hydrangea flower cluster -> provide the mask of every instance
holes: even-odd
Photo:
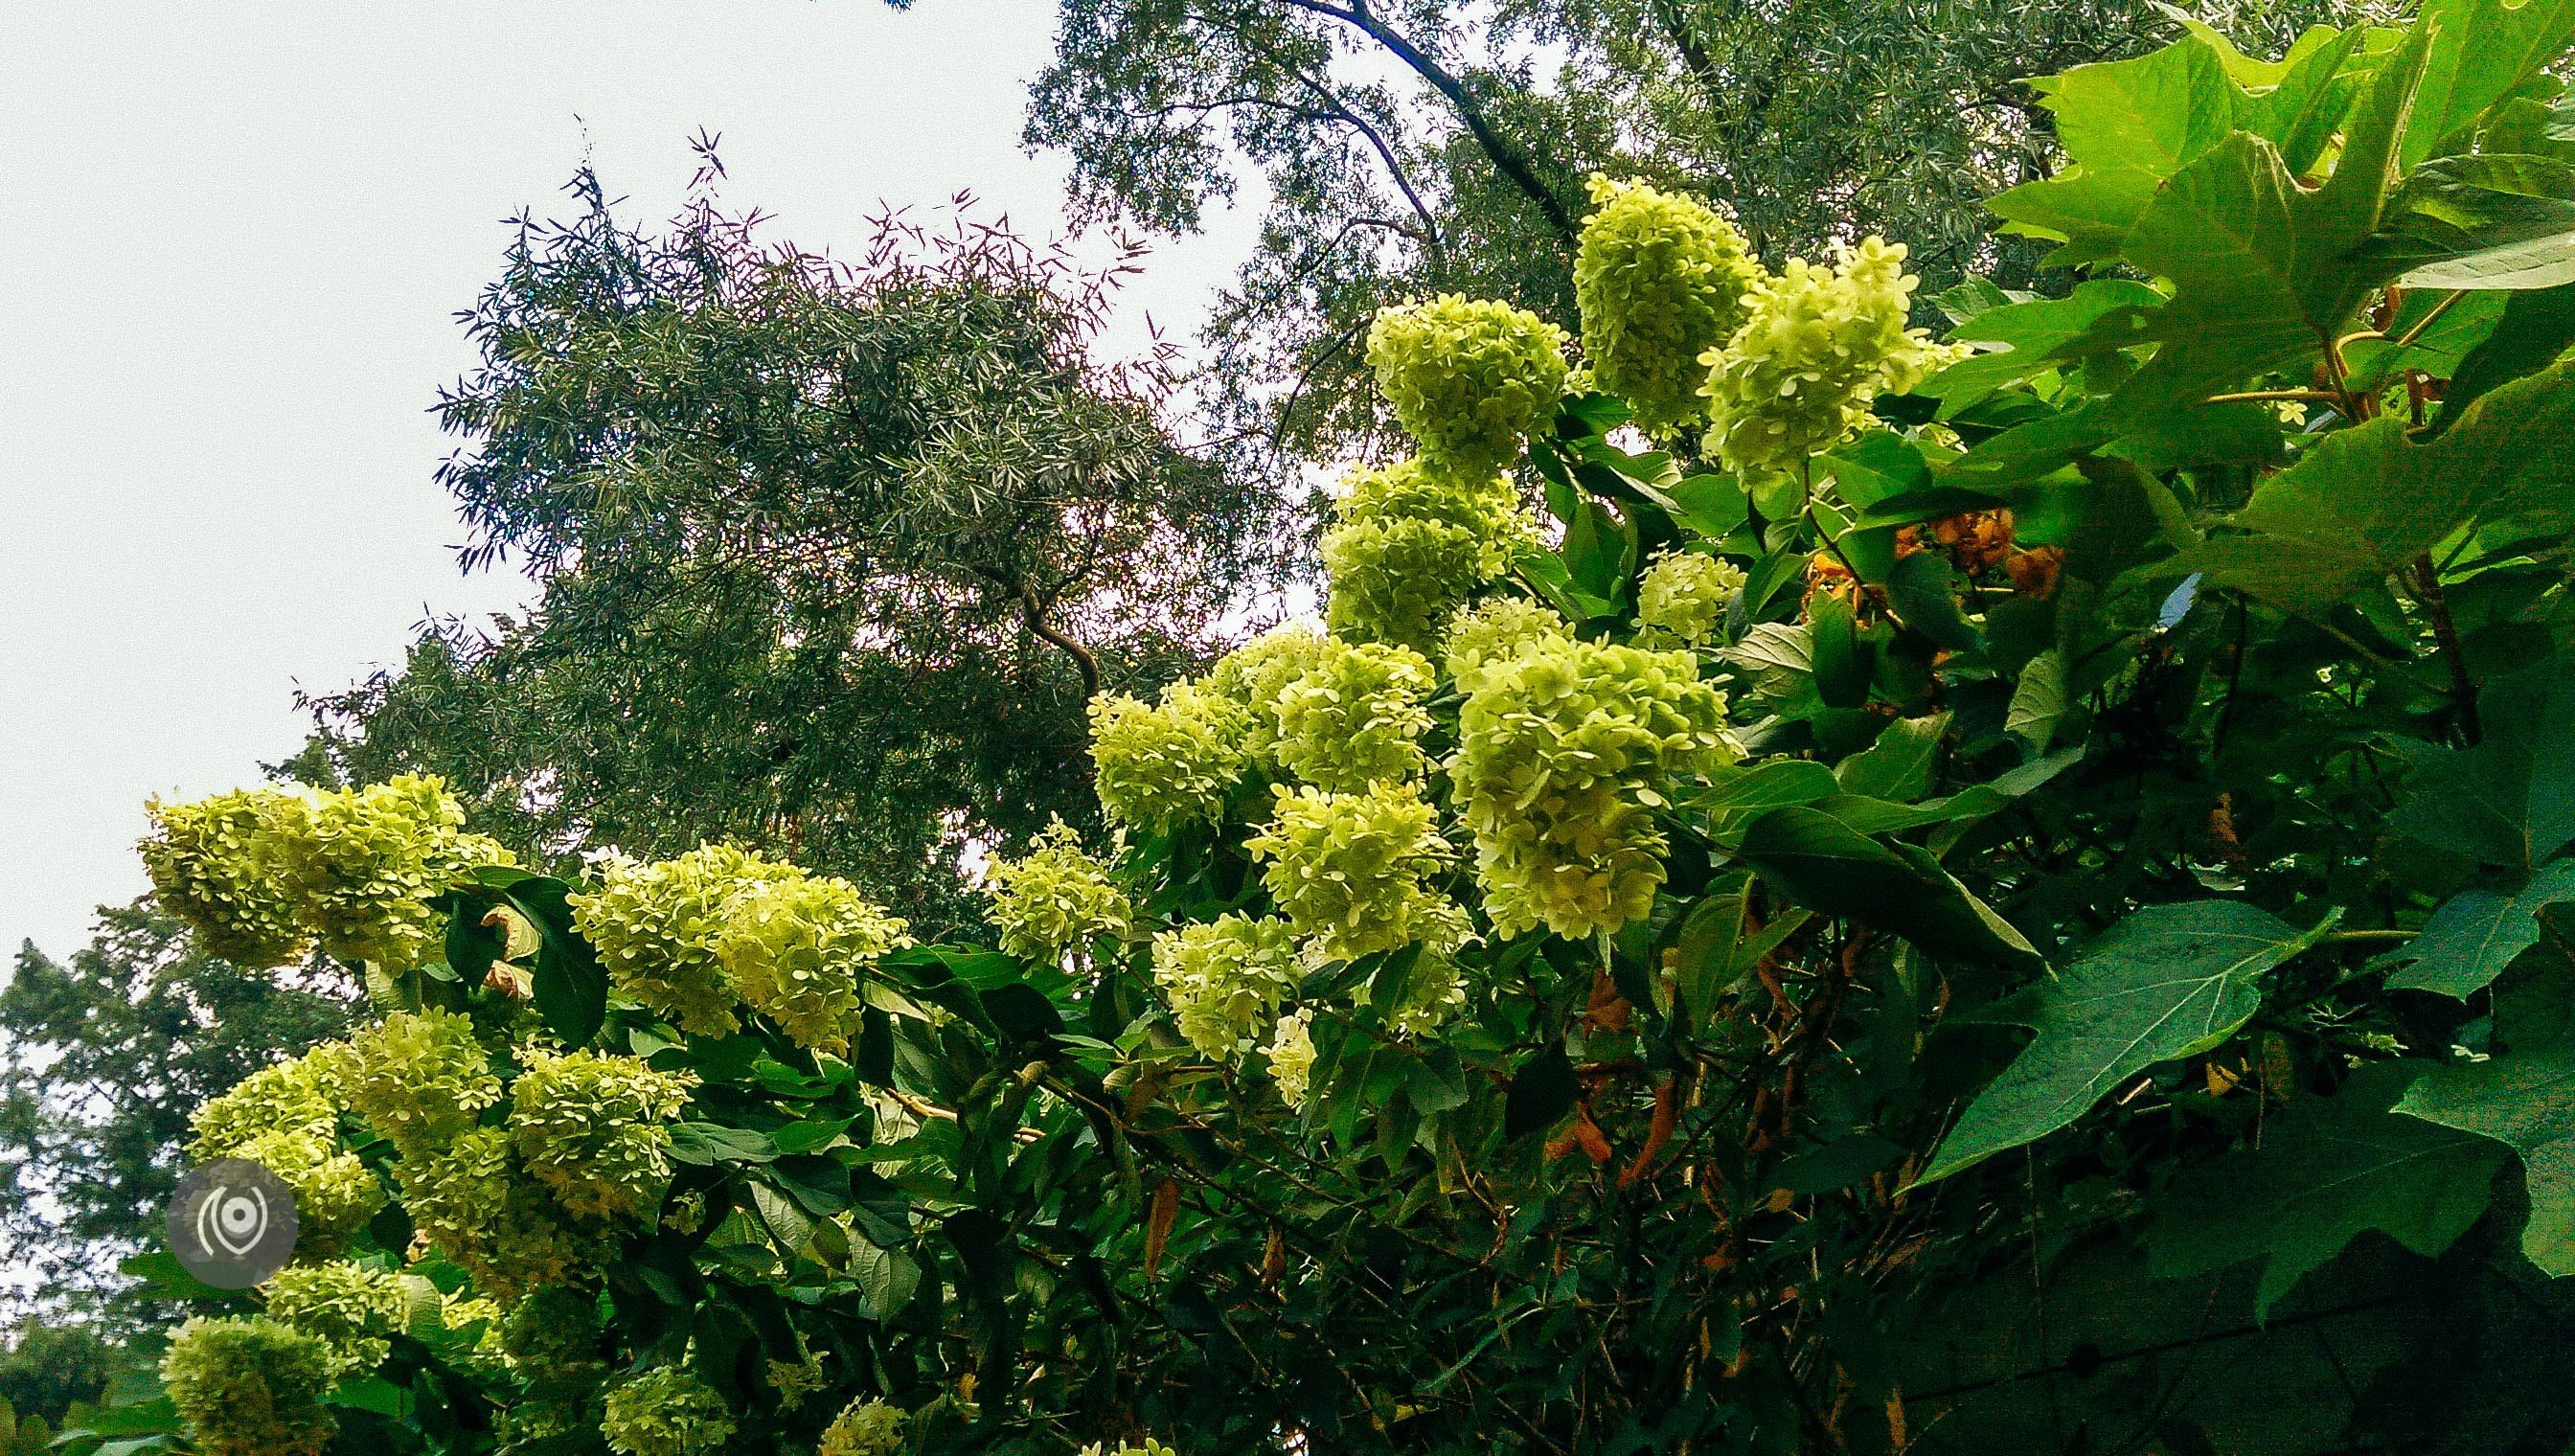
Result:
[[[1730,758],[1720,695],[1697,680],[1690,656],[1542,636],[1463,675],[1458,747],[1447,763],[1463,817],[1475,835],[1478,880],[1494,927],[1505,935],[1542,927],[1573,939],[1615,929],[1647,914],[1663,876],[1664,837],[1649,813],[1659,783],[1672,772]]]
[[[1311,1072],[1316,1054],[1310,1031],[1312,1012],[1311,1008],[1299,1008],[1279,1019],[1266,1049],[1271,1076],[1283,1099],[1291,1110],[1301,1110],[1308,1091]]]
[[[752,887],[801,876],[799,869],[729,844],[707,844],[667,861],[648,863],[622,859],[607,861],[598,890],[570,896],[576,930],[591,942],[618,989],[687,1032],[725,1035],[739,1026],[740,983],[718,952],[734,900]]]
[[[347,1047],[332,1042],[293,1060],[261,1069],[201,1106],[193,1115],[190,1154],[197,1162],[237,1156],[266,1166],[292,1189],[298,1205],[300,1247],[311,1253],[329,1252],[368,1223],[386,1204],[386,1191],[373,1172],[340,1142],[339,1125]]]
[[[400,775],[384,783],[317,794],[266,788],[219,795],[190,804],[152,804],[156,832],[138,846],[159,895],[203,936],[209,950],[250,965],[271,965],[293,959],[315,940],[334,957],[399,974],[426,959],[437,938],[425,899],[468,867],[513,862],[509,851],[487,837],[462,833],[463,809],[436,776]]]
[[[1381,470],[1355,473],[1335,510],[1337,523],[1318,547],[1329,578],[1325,623],[1334,636],[1353,641],[1377,641],[1432,652],[1449,619],[1484,586],[1506,572],[1515,553],[1537,536],[1506,480],[1488,470],[1468,475],[1405,460]]]
[[[1427,764],[1419,740],[1432,724],[1424,704],[1436,686],[1430,662],[1409,648],[1376,644],[1353,644],[1327,640],[1307,671],[1288,685],[1276,699],[1277,756],[1284,767],[1308,782],[1336,790],[1357,790],[1373,783],[1415,778]]]
[[[341,1377],[374,1370],[389,1354],[389,1336],[407,1326],[413,1297],[402,1275],[347,1260],[290,1265],[274,1275],[265,1287],[266,1313],[270,1318],[322,1340],[329,1349],[336,1374]]]
[[[1292,625],[1270,630],[1219,661],[1202,682],[1202,686],[1243,708],[1253,724],[1244,744],[1251,765],[1264,770],[1277,769],[1277,728],[1272,708],[1283,689],[1312,666],[1324,649],[1325,638],[1306,626]]]
[[[1002,950],[1028,961],[1056,964],[1070,954],[1085,954],[1099,936],[1124,938],[1132,928],[1134,911],[1127,895],[1110,874],[1108,865],[1085,850],[1076,830],[1058,819],[1036,837],[1029,853],[1020,859],[996,861],[990,868],[987,888],[993,901],[991,914]]]
[[[1704,419],[1702,355],[1725,344],[1745,320],[1744,299],[1763,275],[1734,226],[1698,201],[1638,181],[1614,182],[1595,173],[1587,185],[1595,210],[1583,227],[1573,272],[1585,363],[1593,385],[1630,405],[1638,429],[1662,437]]]
[[[1154,1439],[1149,1438],[1140,1443],[1121,1442],[1113,1446],[1105,1446],[1101,1443],[1093,1443],[1085,1447],[1080,1456],[1179,1456],[1177,1450]]]
[[[1315,956],[1348,959],[1425,940],[1453,945],[1463,931],[1463,911],[1425,884],[1426,876],[1444,865],[1450,850],[1438,833],[1436,809],[1409,784],[1382,781],[1352,793],[1277,786],[1272,821],[1246,845],[1257,859],[1267,863],[1263,878],[1277,904]]]
[[[1709,373],[1702,390],[1711,404],[1707,447],[1731,469],[1747,476],[1792,472],[1857,429],[1877,394],[1903,392],[1918,383],[1933,360],[1925,333],[1904,327],[1917,278],[1902,271],[1907,249],[1872,236],[1856,246],[1838,245],[1830,268],[1792,259],[1781,274],[1757,283],[1748,299],[1749,315],[1730,341],[1702,357]]]
[[[162,1361],[163,1388],[192,1435],[199,1456],[319,1456],[337,1426],[322,1399],[336,1382],[338,1368],[329,1345],[320,1338],[265,1317],[214,1319],[191,1318],[174,1337]]]
[[[511,1131],[522,1166],[573,1214],[604,1219],[631,1214],[660,1201],[670,1176],[671,1130],[697,1081],[693,1073],[658,1071],[636,1057],[583,1050],[562,1054],[534,1050],[512,1088]]]
[[[221,793],[190,802],[167,803],[154,798],[147,807],[156,832],[137,846],[161,903],[190,922],[204,950],[242,965],[262,968],[298,960],[312,944],[292,900],[259,861],[266,823],[285,793],[272,787]]]
[[[721,1449],[737,1429],[734,1417],[721,1396],[684,1367],[664,1366],[634,1376],[612,1386],[606,1394],[603,1430],[610,1448],[623,1456],[702,1456]]]
[[[417,1012],[397,1012],[351,1038],[345,1081],[350,1106],[407,1157],[421,1156],[442,1148],[476,1125],[483,1110],[500,1102],[504,1089],[468,1015],[433,1007]]]
[[[1186,924],[1157,934],[1152,946],[1154,978],[1171,1006],[1182,1034],[1205,1056],[1227,1060],[1247,1048],[1261,1031],[1270,1027],[1298,977],[1293,932],[1286,921],[1229,913],[1213,921]]]
[[[438,1151],[421,1157],[405,1156],[396,1169],[406,1211],[430,1242],[497,1297],[515,1297],[533,1287],[575,1281],[597,1265],[607,1248],[603,1230],[579,1225],[515,1157],[509,1128],[478,1125]]]
[[[1427,301],[1379,312],[1368,333],[1366,356],[1380,393],[1426,456],[1462,472],[1490,473],[1518,460],[1526,436],[1549,419],[1563,391],[1567,369],[1564,331],[1528,312],[1499,302],[1444,294]]]
[[[820,1456],[898,1456],[903,1451],[907,1418],[903,1410],[883,1400],[867,1399],[854,1401],[839,1414],[824,1433],[820,1445]]]
[[[1488,660],[1509,655],[1531,639],[1564,634],[1568,627],[1560,615],[1550,608],[1520,597],[1497,596],[1454,618],[1443,644],[1443,665],[1452,679],[1461,679]]]
[[[1709,642],[1733,598],[1744,586],[1748,576],[1741,568],[1713,556],[1695,552],[1673,551],[1659,555],[1643,574],[1638,589],[1637,614],[1640,641],[1650,639],[1655,645],[1667,641],[1694,648]]]
[[[757,882],[732,901],[716,949],[719,960],[733,976],[743,1000],[774,1020],[799,1046],[846,1054],[861,1001],[860,974],[882,954],[911,943],[905,920],[888,914],[845,878],[799,874]]]
[[[1119,822],[1157,833],[1190,822],[1216,822],[1227,796],[1251,765],[1247,743],[1255,718],[1244,706],[1207,687],[1185,683],[1166,688],[1158,704],[1148,705],[1129,697],[1104,695],[1090,704],[1097,792],[1104,807]]]

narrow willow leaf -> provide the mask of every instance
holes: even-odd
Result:
[[[2019,1022],[2036,1030],[2036,1038],[1969,1107],[1938,1148],[1921,1181],[1939,1179],[2072,1123],[2119,1083],[2154,1063],[2203,1052],[2235,1033],[2258,1009],[2260,976],[2310,945],[2323,930],[2303,931],[2256,907],[2233,901],[2209,900],[2149,907],[2135,912],[2087,944],[2060,976],[2013,997],[1979,1018]]]

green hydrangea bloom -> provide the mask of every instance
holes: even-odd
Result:
[[[610,1219],[658,1204],[670,1177],[671,1124],[677,1120],[697,1080],[693,1073],[658,1071],[636,1057],[584,1050],[559,1054],[533,1049],[512,1089],[511,1132],[522,1166],[573,1214]]]
[[[1316,1053],[1310,1033],[1311,1008],[1300,1008],[1279,1019],[1267,1046],[1270,1074],[1283,1099],[1291,1110],[1302,1110]]]
[[[1378,782],[1416,777],[1428,762],[1418,742],[1432,723],[1425,704],[1437,685],[1429,661],[1407,647],[1328,641],[1310,668],[1283,689],[1274,707],[1279,732],[1277,754],[1283,766],[1307,782],[1328,788],[1354,790]]]
[[[1662,880],[1664,839],[1649,810],[1661,781],[1674,772],[1724,761],[1736,752],[1723,729],[1723,697],[1697,681],[1690,656],[1542,636],[1463,675],[1458,747],[1447,763],[1462,816],[1475,834],[1478,879],[1492,923],[1504,935],[1540,927],[1577,939],[1644,917]]]
[[[578,1405],[604,1380],[608,1367],[601,1353],[602,1326],[597,1295],[583,1287],[557,1285],[535,1288],[520,1298],[500,1324],[497,1342],[510,1368],[538,1400]]]
[[[267,817],[266,862],[291,895],[325,951],[342,960],[400,972],[421,963],[439,942],[442,927],[424,901],[475,862],[509,862],[509,855],[490,839],[460,833],[464,810],[439,777],[404,774],[383,783],[322,794],[309,800],[283,796]]]
[[[1283,689],[1309,668],[1322,650],[1325,638],[1309,626],[1291,625],[1268,631],[1220,660],[1200,683],[1205,690],[1221,695],[1245,710],[1252,726],[1244,743],[1251,764],[1266,771],[1276,769],[1276,724],[1273,706]]]
[[[1270,1027],[1297,978],[1293,932],[1286,921],[1228,913],[1214,921],[1188,924],[1157,934],[1152,946],[1154,977],[1169,1003],[1183,1035],[1204,1055],[1227,1059],[1249,1046],[1259,1032]]]
[[[603,1432],[610,1447],[622,1456],[701,1456],[719,1450],[733,1435],[737,1424],[722,1397],[684,1367],[664,1366],[620,1381],[606,1392]]]
[[[319,1456],[337,1425],[322,1400],[336,1382],[337,1367],[329,1345],[320,1338],[264,1317],[213,1319],[199,1317],[188,1320],[169,1344],[162,1363],[163,1386],[202,1456]]]
[[[1090,706],[1097,794],[1105,809],[1119,822],[1158,833],[1189,822],[1216,822],[1227,795],[1251,765],[1247,742],[1255,720],[1249,710],[1221,693],[1187,682],[1167,688],[1156,706],[1113,694],[1094,699]]]
[[[1108,865],[1085,850],[1078,832],[1058,818],[1035,838],[1030,852],[1018,860],[997,860],[989,868],[987,886],[1000,949],[1026,960],[1057,965],[1070,954],[1086,955],[1094,940],[1103,936],[1124,938],[1132,928],[1134,911],[1126,892],[1112,877]]]
[[[1121,1442],[1113,1446],[1105,1446],[1101,1443],[1093,1443],[1085,1448],[1080,1456],[1179,1456],[1177,1449],[1150,1438],[1140,1443]]]
[[[1335,510],[1338,524],[1322,538],[1319,551],[1329,579],[1325,622],[1334,635],[1348,640],[1386,642],[1431,652],[1451,616],[1483,586],[1505,574],[1516,552],[1536,540],[1535,527],[1519,505],[1507,480],[1489,472],[1465,476],[1404,460],[1382,470],[1355,472]]]
[[[907,1419],[905,1412],[884,1400],[866,1399],[854,1401],[840,1413],[825,1432],[820,1445],[820,1456],[898,1456],[904,1448]]]
[[[1499,302],[1444,294],[1424,302],[1381,310],[1370,327],[1365,353],[1380,393],[1425,455],[1460,471],[1490,473],[1517,461],[1526,437],[1550,418],[1562,394],[1567,368],[1564,331],[1530,313]]]
[[[1450,850],[1438,833],[1435,808],[1410,784],[1383,782],[1352,793],[1278,786],[1271,822],[1246,845],[1257,860],[1265,861],[1264,882],[1297,934],[1308,939],[1310,951],[1325,958],[1346,959],[1401,947],[1452,930],[1460,912],[1425,883],[1426,876],[1443,866]]]
[[[261,857],[268,820],[291,795],[273,787],[227,792],[190,802],[166,803],[156,798],[146,805],[155,832],[137,845],[159,901],[190,924],[204,950],[247,967],[264,968],[299,960],[311,946],[311,937],[301,924],[293,898],[278,884]]]
[[[345,1043],[331,1042],[316,1047],[299,1057],[260,1068],[198,1107],[189,1120],[194,1134],[190,1152],[197,1161],[239,1155],[239,1149],[252,1138],[267,1133],[290,1133],[331,1141],[337,1137],[348,1049]]]
[[[1638,593],[1639,646],[1658,646],[1666,640],[1694,648],[1711,640],[1731,601],[1746,583],[1747,575],[1740,567],[1715,557],[1695,552],[1671,551],[1658,556],[1641,577]]]
[[[500,1102],[504,1089],[468,1015],[432,1007],[416,1012],[395,1012],[376,1026],[353,1036],[346,1090],[352,1107],[405,1155],[439,1148],[476,1124],[482,1110]]]
[[[1443,665],[1451,679],[1460,679],[1487,661],[1509,655],[1534,638],[1567,635],[1567,624],[1553,609],[1522,597],[1498,596],[1454,618],[1442,644]]]
[[[395,1168],[406,1210],[429,1241],[497,1298],[509,1299],[538,1286],[572,1283],[595,1267],[606,1251],[601,1235],[575,1225],[550,1192],[516,1162],[509,1129],[486,1125],[469,1130],[435,1154],[404,1158]]]
[[[1386,1013],[1386,1024],[1398,1037],[1411,1038],[1431,1035],[1446,1023],[1467,998],[1462,967],[1451,952],[1461,935],[1443,944],[1430,942],[1408,969],[1402,990]]]
[[[1836,244],[1834,265],[1828,269],[1793,259],[1781,274],[1755,285],[1744,324],[1726,344],[1703,357],[1710,372],[1702,389],[1710,403],[1707,448],[1729,468],[1747,477],[1791,473],[1859,428],[1877,394],[1903,392],[1919,382],[1929,361],[1924,334],[1904,327],[1916,278],[1901,271],[1906,249],[1871,236],[1856,247]]]
[[[800,876],[773,880],[749,888],[732,902],[716,951],[733,975],[743,1000],[778,1023],[799,1046],[846,1054],[861,1001],[860,976],[880,955],[911,942],[905,922],[869,900],[848,880],[832,876]]]
[[[740,985],[717,951],[735,900],[752,887],[802,876],[801,870],[729,844],[705,844],[672,860],[650,863],[615,858],[606,862],[597,891],[569,896],[576,929],[593,944],[616,989],[686,1031],[706,1035],[728,1034],[739,1026]]]
[[[389,1336],[407,1327],[412,1295],[401,1276],[389,1271],[346,1261],[292,1264],[278,1271],[265,1285],[266,1313],[270,1318],[323,1340],[332,1353],[336,1373],[343,1377],[372,1371],[390,1352]]]
[[[1729,340],[1745,319],[1744,298],[1763,274],[1734,225],[1694,199],[1657,189],[1641,181],[1614,182],[1595,173],[1587,185],[1595,210],[1584,224],[1574,267],[1574,286],[1589,384],[1629,404],[1638,429],[1660,438],[1705,418],[1699,388],[1707,372],[1701,357]]]
[[[340,1104],[348,1068],[348,1045],[335,1042],[318,1046],[301,1057],[254,1072],[225,1093],[209,1100],[192,1115],[191,1157],[199,1162],[234,1156],[260,1163],[294,1191],[299,1216],[299,1248],[308,1255],[332,1252],[382,1210],[388,1198],[378,1178],[339,1141]]]

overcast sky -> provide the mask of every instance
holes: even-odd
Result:
[[[867,0],[445,0],[425,5],[85,1],[12,5],[0,22],[0,952],[29,937],[59,955],[80,942],[94,905],[127,899],[144,885],[132,851],[148,794],[192,795],[247,782],[302,740],[293,690],[329,691],[398,656],[425,616],[504,610],[530,594],[516,576],[460,577],[451,552],[462,532],[431,471],[450,446],[423,410],[472,360],[452,317],[496,272],[513,211],[567,206],[556,190],[586,157],[638,218],[668,215],[695,168],[686,139],[700,127],[721,134],[728,202],[776,213],[780,236],[854,250],[880,200],[930,207],[968,186],[1031,232],[1058,229],[1062,159],[1020,152],[1024,88],[1050,54],[1053,5],[1029,0],[923,0],[907,15]],[[1206,238],[1161,250],[1128,297],[1111,346],[1139,349],[1146,315],[1186,339],[1252,236],[1240,215]]]

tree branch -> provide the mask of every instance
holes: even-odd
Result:
[[[1400,34],[1391,29],[1364,8],[1364,0],[1355,0],[1350,9],[1314,0],[1283,0],[1287,5],[1343,22],[1361,31],[1423,79],[1446,100],[1493,165],[1534,204],[1558,236],[1569,246],[1577,236],[1575,225],[1562,200],[1537,177],[1526,151],[1498,132],[1477,105],[1462,81]]]

